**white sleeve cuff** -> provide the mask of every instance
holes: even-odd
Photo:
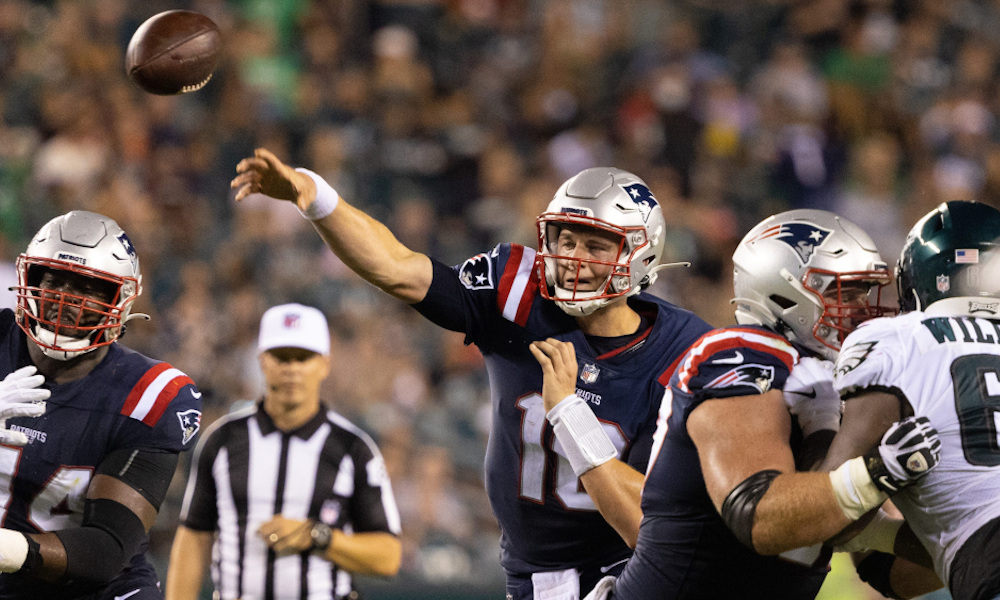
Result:
[[[295,171],[308,175],[315,183],[316,187],[316,196],[313,202],[305,209],[299,209],[300,214],[305,218],[312,221],[320,220],[332,213],[335,209],[339,201],[339,195],[333,187],[321,177],[315,173],[305,168],[296,168]]]

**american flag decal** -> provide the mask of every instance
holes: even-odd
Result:
[[[979,249],[955,249],[955,262],[957,263],[974,264],[979,262]]]

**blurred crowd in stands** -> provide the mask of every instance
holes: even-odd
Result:
[[[326,177],[344,197],[387,224],[404,243],[454,265],[505,240],[536,246],[535,220],[561,182],[585,167],[611,164],[641,175],[664,206],[669,228],[667,259],[694,265],[664,274],[653,291],[719,325],[732,324],[730,255],[744,232],[767,214],[799,206],[835,210],[865,226],[893,264],[910,224],[941,200],[972,199],[1000,206],[1000,87],[1000,2],[991,0],[342,0],[0,0],[0,248],[5,282],[12,277],[12,262],[38,226],[62,211],[86,208],[112,216],[128,232],[141,257],[145,292],[136,307],[154,318],[131,327],[124,343],[170,362],[188,373],[205,393],[206,423],[260,394],[255,348],[259,315],[270,305],[294,300],[323,308],[333,328],[335,370],[323,395],[338,410],[374,435],[386,456],[404,523],[404,574],[428,581],[481,581],[499,575],[497,530],[482,488],[488,392],[479,354],[460,337],[428,325],[413,310],[368,286],[336,260],[293,207],[252,197],[236,206],[227,187],[237,161],[261,145]],[[123,70],[124,49],[137,26],[150,15],[177,7],[210,15],[224,33],[225,55],[211,83],[196,93],[173,97],[149,96],[131,85]],[[165,561],[186,476],[179,475],[153,536],[154,551]]]

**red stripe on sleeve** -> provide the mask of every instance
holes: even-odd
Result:
[[[531,274],[525,288],[519,304],[515,319],[516,324],[523,327],[526,325],[530,311],[537,293],[539,282],[537,270],[532,268]]]
[[[153,406],[142,421],[142,422],[151,427],[155,426],[158,421],[170,403],[176,396],[183,386],[195,383],[187,375],[181,375],[171,380],[164,388],[158,396]]]
[[[502,312],[505,306],[515,278],[517,274],[523,253],[524,248],[520,245],[512,244],[510,255],[505,265],[504,271],[499,281],[497,301],[498,309]]]
[[[162,362],[152,367],[143,375],[130,392],[121,410],[121,415],[131,415],[137,406],[144,392],[156,377],[168,369],[173,368],[168,363]]]

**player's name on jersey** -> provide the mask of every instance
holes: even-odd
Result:
[[[1000,343],[1000,320],[975,317],[934,317],[925,319],[921,322],[934,337],[938,343],[956,342],[969,343],[979,343],[996,344]]]

